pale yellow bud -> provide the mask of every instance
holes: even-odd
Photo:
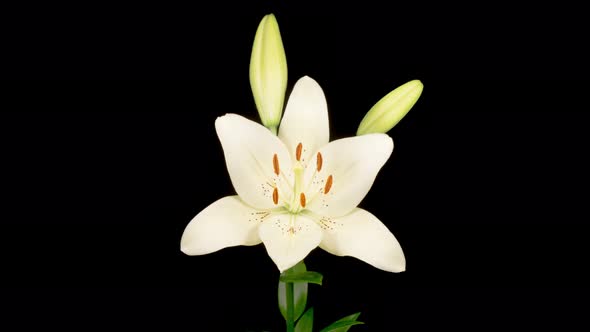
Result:
[[[269,14],[262,19],[257,30],[253,45],[250,64],[250,83],[256,105],[263,125],[275,132],[280,122],[282,113],[287,83],[287,68],[286,57],[277,21],[273,14]]]
[[[372,133],[386,133],[396,125],[409,111],[420,97],[423,89],[423,84],[418,80],[412,80],[389,93],[373,106],[365,116],[361,122],[357,131],[357,135],[362,135]]]

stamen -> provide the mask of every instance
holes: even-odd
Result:
[[[317,171],[319,172],[321,170],[323,162],[323,160],[322,156],[320,152],[318,152],[317,155]]]
[[[279,190],[275,187],[273,191],[273,201],[275,205],[278,204],[279,196],[278,191]]]
[[[301,207],[305,208],[306,204],[306,197],[304,193],[301,193],[300,196],[300,203]]]
[[[277,154],[274,154],[273,157],[273,163],[274,173],[277,175],[281,174],[280,173],[279,163]]]
[[[329,190],[330,191],[333,181],[333,176],[331,175],[327,178],[324,190],[324,194],[328,194]]]
[[[302,143],[299,143],[296,148],[296,160],[299,161],[300,161],[301,157],[302,149]]]

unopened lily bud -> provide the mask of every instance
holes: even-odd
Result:
[[[420,97],[423,89],[423,84],[418,80],[413,80],[397,88],[385,96],[370,109],[361,122],[357,131],[357,135],[362,135],[372,133],[386,133],[396,125],[409,111]]]
[[[262,19],[258,27],[255,37],[252,50],[250,65],[250,83],[256,105],[263,125],[275,133],[281,118],[287,83],[287,68],[286,57],[277,21],[273,14],[269,14]]]

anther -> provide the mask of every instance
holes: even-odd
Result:
[[[328,194],[329,190],[330,191],[333,181],[333,176],[331,175],[327,178],[324,190],[324,194]]]
[[[317,155],[317,171],[319,172],[321,170],[323,162],[323,160],[322,156],[320,152],[318,152]]]
[[[296,160],[299,161],[300,161],[301,157],[302,149],[302,143],[299,143],[296,148]]]
[[[274,154],[273,159],[273,163],[274,173],[277,175],[281,174],[280,173],[279,163],[277,154]]]
[[[278,193],[278,189],[275,187],[273,191],[273,197],[272,195],[273,201],[275,205],[278,204],[279,195]]]
[[[306,204],[306,197],[304,193],[301,193],[300,196],[300,203],[301,207],[305,208]]]

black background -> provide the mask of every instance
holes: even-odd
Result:
[[[1,318],[15,330],[27,330],[34,325],[65,330],[142,329],[212,331],[281,330],[284,324],[275,304],[278,272],[262,246],[229,248],[207,256],[187,257],[178,250],[181,233],[190,219],[214,200],[233,193],[213,124],[215,118],[231,111],[258,120],[248,81],[248,67],[254,31],[263,15],[274,11],[280,24],[289,67],[289,91],[300,76],[309,75],[322,85],[329,104],[331,140],[353,135],[365,112],[386,93],[411,79],[422,79],[425,91],[413,110],[389,133],[395,141],[394,152],[361,206],[377,215],[399,239],[408,260],[406,273],[389,274],[355,259],[332,256],[318,249],[305,259],[309,268],[324,273],[324,286],[311,286],[310,302],[316,309],[316,328],[358,310],[367,325],[353,329],[369,331],[444,329],[466,331],[552,328],[561,330],[582,329],[588,308],[587,155],[588,68],[584,62],[582,13],[568,6],[518,8],[506,5],[419,7],[338,4],[324,8],[308,3],[279,4],[255,2],[239,8],[231,4],[151,5],[36,5],[4,11],[13,19],[5,22],[3,78],[16,79],[2,88],[1,134],[3,215],[0,225]]]

